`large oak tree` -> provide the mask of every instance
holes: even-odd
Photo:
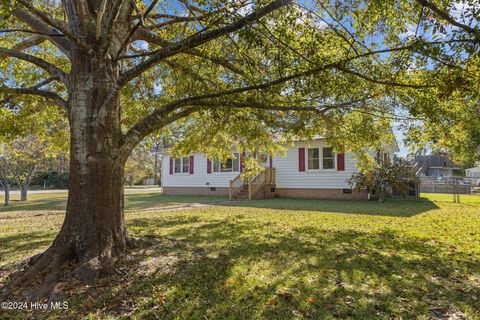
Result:
[[[372,11],[361,1],[318,2],[308,6],[288,0],[253,1],[145,1],[114,0],[40,1],[2,1],[2,13],[5,17],[0,44],[0,92],[3,97],[0,116],[18,118],[31,105],[54,104],[70,123],[70,177],[67,210],[63,225],[53,244],[43,253],[31,258],[27,268],[14,276],[5,291],[28,284],[33,275],[45,274],[44,285],[34,294],[39,297],[50,293],[60,279],[60,267],[67,261],[75,261],[74,276],[86,283],[93,283],[100,274],[112,272],[114,259],[133,243],[125,228],[123,201],[124,166],[134,147],[147,136],[158,130],[171,130],[183,138],[177,152],[203,151],[209,154],[226,152],[230,149],[279,151],[278,144],[272,143],[272,137],[312,136],[318,134],[326,136],[337,149],[363,150],[367,147],[377,147],[391,137],[389,129],[392,118],[398,119],[396,96],[407,100],[409,90],[429,91],[436,87],[436,74],[429,71],[414,74],[405,62],[414,59],[414,54],[429,44],[424,41],[376,35],[374,28],[388,6],[388,1],[372,3]],[[384,29],[393,34],[407,22],[401,20]],[[421,0],[400,2],[420,9],[426,6]]]

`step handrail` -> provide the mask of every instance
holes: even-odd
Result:
[[[248,199],[251,200],[258,192],[258,191],[264,187],[266,180],[265,170],[262,170],[261,172],[251,179],[249,179],[248,184]]]
[[[248,199],[251,200],[259,191],[263,189],[265,185],[274,185],[276,172],[275,168],[265,168],[259,173],[253,177],[243,180],[240,174],[233,179],[229,181],[229,198],[232,199],[239,192],[243,189],[245,185],[248,187]]]
[[[234,198],[232,197],[243,188],[244,182],[241,178],[241,174],[240,174],[234,178],[235,179],[229,181],[229,196],[230,200]]]

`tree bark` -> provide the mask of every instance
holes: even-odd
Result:
[[[119,153],[122,135],[120,127],[120,106],[118,96],[108,105],[104,105],[105,98],[114,86],[118,76],[118,64],[92,60],[86,61],[72,70],[72,85],[69,89],[70,150],[69,194],[65,219],[62,228],[53,245],[69,252],[78,263],[76,274],[79,279],[88,283],[94,281],[102,271],[108,271],[113,258],[125,250],[128,244],[128,238],[124,220],[124,208],[123,189],[124,167],[127,156]]]
[[[124,193],[123,189],[124,167],[128,155],[120,152],[122,136],[120,125],[120,104],[117,96],[109,105],[103,102],[118,78],[119,64],[100,60],[79,53],[76,58],[77,64],[72,66],[69,86],[68,115],[70,126],[70,164],[69,189],[65,219],[59,233],[52,244],[21,277],[16,279],[12,286],[19,286],[32,272],[36,273],[43,270],[48,270],[45,286],[35,295],[39,297],[50,292],[61,276],[61,265],[72,260],[75,264],[74,276],[83,283],[94,285],[99,276],[110,273],[114,270],[112,264],[114,258],[124,252],[131,242],[127,234],[124,219]]]
[[[10,202],[10,186],[8,182],[6,182],[4,186],[4,204],[5,206],[9,206]]]
[[[20,194],[21,192],[20,198],[21,203],[23,201],[27,201],[27,191],[28,191],[26,187],[22,186],[21,189]]]
[[[82,42],[95,49],[95,53],[86,51],[84,46],[73,45],[69,49],[69,58],[73,62],[69,74],[64,77],[68,93],[66,105],[70,127],[70,156],[69,189],[65,219],[59,233],[52,244],[21,277],[17,277],[11,286],[18,286],[28,280],[29,273],[35,273],[45,270],[48,277],[45,281],[45,288],[37,296],[49,291],[61,275],[60,265],[70,260],[75,263],[74,276],[82,282],[92,285],[101,274],[111,272],[113,259],[124,251],[131,242],[125,227],[123,189],[124,167],[130,151],[121,151],[123,136],[120,125],[120,103],[118,95],[118,85],[121,69],[121,62],[112,59],[121,49],[131,27],[129,18],[133,9],[131,2],[107,3],[108,10],[112,10],[116,6],[119,11],[115,16],[115,28],[110,35],[108,19],[102,19],[102,30],[108,33],[101,37],[101,41],[95,37],[95,30],[89,22],[89,14],[97,10],[79,9],[80,4],[74,1],[66,1],[65,6],[71,32]],[[100,5],[89,1],[88,6]]]
[[[154,168],[154,185],[158,185],[158,153],[155,149]]]

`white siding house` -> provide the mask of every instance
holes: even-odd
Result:
[[[472,168],[466,169],[466,177],[469,178],[480,178],[480,164],[479,166]]]
[[[367,197],[366,193],[352,191],[347,181],[357,169],[351,153],[341,154],[335,154],[322,138],[311,142],[299,141],[293,146],[287,148],[285,155],[277,155],[270,158],[264,155],[261,164],[272,172],[268,182],[262,188],[255,191],[255,198],[285,197],[331,199],[363,199]],[[215,161],[211,161],[201,154],[195,154],[182,159],[175,159],[167,154],[163,157],[162,185],[164,194],[211,195],[228,195],[232,193],[230,182],[238,177],[242,169],[241,158],[237,152],[236,158],[228,161],[225,166]],[[391,154],[397,150],[393,147],[388,150]],[[242,194],[240,185],[238,195]]]
[[[189,162],[193,159],[193,168],[191,169],[192,164],[189,163],[189,169],[185,172],[181,171],[182,172],[175,172],[175,162],[169,154],[162,158],[164,162],[162,168],[162,185],[164,188],[202,188],[207,189],[211,187],[222,188],[228,188],[230,179],[232,180],[239,175],[239,170],[227,172],[213,172],[213,167],[210,173],[208,173],[207,165],[209,161],[207,159],[203,154],[195,154],[189,157]],[[172,162],[172,168],[170,165]],[[185,193],[189,194],[191,193],[187,192]]]

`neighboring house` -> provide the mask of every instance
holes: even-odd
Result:
[[[478,186],[480,186],[480,164],[476,167],[470,168],[465,170],[466,174],[466,178],[470,179],[473,185]]]
[[[446,154],[437,154],[418,156],[415,157],[415,164],[418,170],[418,176],[423,177],[450,177],[454,175],[454,171],[460,170],[460,167],[454,164],[454,163]]]
[[[299,141],[292,146],[288,147],[284,156],[276,156],[270,157],[265,154],[259,156],[260,164],[266,168],[263,172],[248,183],[239,178],[243,168],[240,154],[234,153],[234,157],[223,164],[216,160],[211,160],[200,154],[195,154],[188,157],[174,159],[173,157],[167,154],[163,157],[162,185],[164,194],[205,195],[228,195],[232,198],[265,198],[280,197],[303,198],[332,199],[367,199],[367,194],[363,192],[352,191],[347,181],[357,169],[351,153],[336,154],[322,137],[311,142]],[[398,146],[389,148],[390,153],[386,152],[376,155],[382,159],[392,153],[398,151]]]
[[[475,179],[476,178],[480,178],[480,165],[476,166],[478,167],[469,168],[465,170],[466,172],[466,177],[469,178]]]

